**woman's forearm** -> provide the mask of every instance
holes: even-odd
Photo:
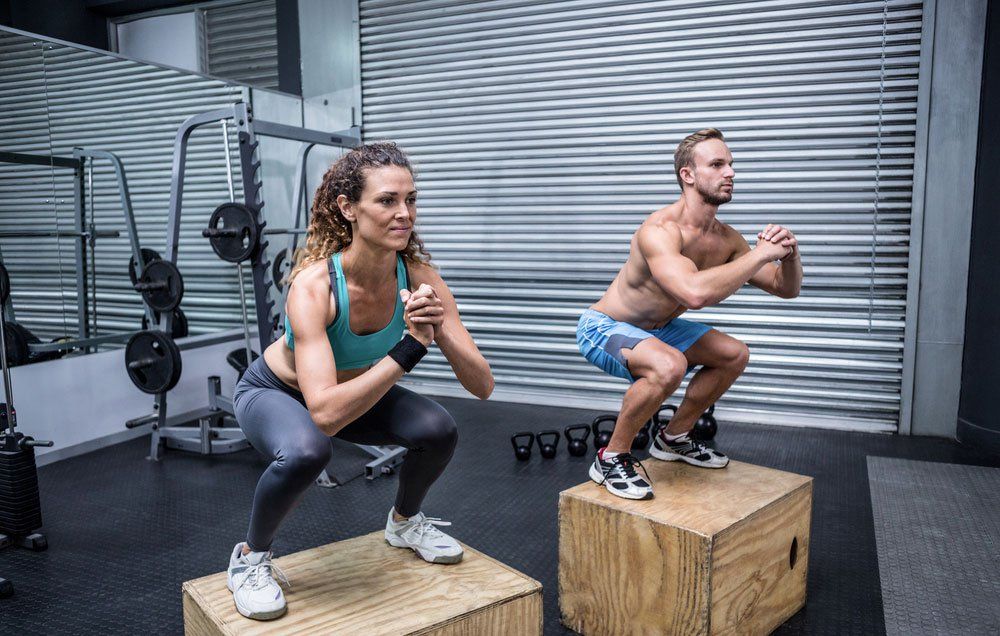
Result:
[[[404,374],[403,368],[393,359],[385,357],[361,375],[323,390],[319,400],[311,412],[314,422],[326,435],[333,436],[343,428],[369,410]]]
[[[443,328],[435,335],[435,341],[445,356],[462,386],[479,399],[487,399],[492,392],[495,385],[489,365],[470,337],[465,334],[461,337],[454,337],[448,330]]]

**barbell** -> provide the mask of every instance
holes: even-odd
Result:
[[[120,236],[120,232],[112,230],[103,230],[90,232],[86,231],[54,230],[11,230],[7,231],[0,231],[0,238],[40,238],[53,237],[57,238],[68,237],[101,238],[116,238]]]
[[[234,202],[226,202],[217,207],[211,215],[208,227],[202,231],[202,236],[209,239],[214,252],[223,260],[233,263],[239,263],[252,257],[258,248],[261,236],[279,234],[305,234],[308,230],[299,228],[267,228],[257,220],[256,213],[246,205]]]

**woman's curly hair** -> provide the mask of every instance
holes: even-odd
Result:
[[[354,148],[337,160],[327,171],[315,195],[304,248],[297,250],[294,259],[295,265],[288,277],[289,284],[303,268],[313,263],[326,260],[332,255],[345,249],[353,240],[351,223],[344,218],[337,204],[337,197],[343,193],[352,204],[358,202],[364,189],[367,170],[390,165],[406,168],[412,175],[414,171],[406,154],[393,142],[375,142]],[[430,264],[430,257],[417,233],[413,231],[402,254],[405,260],[413,264]]]

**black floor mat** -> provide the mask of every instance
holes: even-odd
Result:
[[[0,551],[0,576],[13,580],[16,596],[0,601],[0,634],[177,634],[182,633],[181,582],[225,569],[232,546],[244,536],[254,486],[266,463],[253,450],[214,458],[169,451],[159,464],[146,461],[147,437],[40,468],[39,475],[48,551],[39,554],[13,548]],[[866,465],[866,455],[998,466],[1000,461],[946,440],[721,423],[717,445],[735,459],[815,477],[814,504],[807,606],[778,630],[779,634],[881,634],[885,631]],[[451,465],[425,500],[424,512],[455,522],[449,531],[462,541],[539,580],[544,586],[545,634],[571,633],[559,623],[557,588],[557,504],[559,491],[585,481],[590,457],[570,458],[562,441],[556,460],[542,460],[536,451],[528,463],[516,462],[508,438],[515,431],[555,428],[592,419],[594,411],[441,398],[460,424],[459,446]],[[381,529],[395,492],[395,476],[367,482],[360,478],[336,490],[312,488],[284,525],[274,547],[276,554],[286,554]]]
[[[942,463],[868,457],[868,467],[887,634],[894,636],[906,636],[910,634],[946,634],[973,636],[1000,633],[1000,469]]]

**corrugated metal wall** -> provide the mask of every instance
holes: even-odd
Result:
[[[71,156],[74,145],[116,153],[124,162],[141,243],[162,253],[164,248],[174,135],[179,125],[190,115],[225,106],[245,97],[245,88],[202,77],[20,36],[0,30],[0,98],[3,109],[0,125],[0,149]],[[196,130],[189,146],[179,264],[186,281],[182,306],[190,320],[192,333],[203,333],[239,325],[239,304],[234,267],[218,259],[200,233],[213,209],[228,198],[221,125]],[[76,332],[75,264],[72,240],[3,239],[0,246],[13,279],[13,300],[18,319],[43,338]],[[132,290],[127,273],[130,251],[112,166],[99,161],[94,164],[93,204],[98,228],[120,230],[121,238],[100,239],[96,250],[99,334],[139,328],[142,311],[141,297]],[[55,179],[49,169],[0,167],[0,227],[7,229],[53,229],[56,221],[62,229],[73,229],[73,188],[67,171],[55,171]],[[230,135],[238,198],[241,194],[235,135]],[[48,202],[55,187],[57,207]]]
[[[722,128],[734,153],[737,173],[734,199],[719,215],[750,239],[769,222],[790,226],[799,236],[806,274],[802,296],[786,302],[748,287],[720,306],[687,314],[748,342],[752,351],[751,366],[719,406],[748,420],[813,424],[826,416],[859,428],[892,429],[898,424],[922,3],[905,0],[842,2],[771,0],[735,2],[481,1],[360,1],[364,133],[367,139],[394,139],[410,152],[417,165],[420,194],[418,229],[459,300],[464,319],[492,365],[499,390],[533,401],[575,405],[618,398],[627,386],[589,366],[577,351],[573,333],[579,313],[602,294],[625,259],[630,236],[648,213],[678,197],[671,156],[681,137],[706,125]],[[439,352],[420,365],[412,378],[443,389],[457,385]]]
[[[212,75],[259,87],[278,89],[278,77],[276,5],[274,0],[259,0],[204,9],[205,45],[207,64],[206,72]]]

